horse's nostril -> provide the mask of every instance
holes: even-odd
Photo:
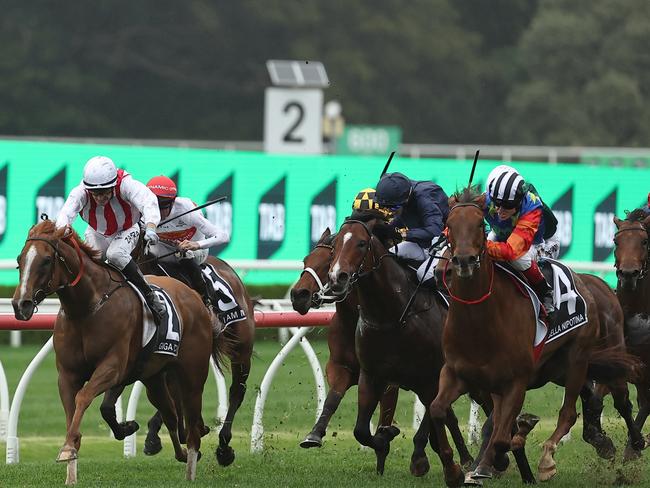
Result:
[[[477,260],[477,257],[472,255],[473,256],[469,256],[468,261],[470,265],[472,265],[476,264]]]
[[[338,281],[341,283],[347,283],[349,279],[349,274],[345,272],[341,272],[338,276]]]
[[[452,257],[451,261],[454,266],[458,266],[459,264],[459,260],[457,256],[453,256],[455,257]]]

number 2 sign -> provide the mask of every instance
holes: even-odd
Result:
[[[322,125],[323,93],[321,89],[292,88],[266,88],[265,95],[264,146],[266,152],[281,153],[317,154],[322,153]]]

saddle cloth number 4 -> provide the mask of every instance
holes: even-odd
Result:
[[[558,310],[565,302],[567,305],[567,310],[569,315],[573,315],[576,311],[576,301],[578,296],[575,290],[573,289],[571,279],[566,274],[564,270],[555,264],[551,264],[553,271],[553,277],[554,281],[553,285],[554,293],[554,301]]]

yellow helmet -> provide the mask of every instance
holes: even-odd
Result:
[[[365,188],[358,192],[353,202],[352,207],[353,210],[364,210],[379,209],[378,205],[375,201],[375,188]]]

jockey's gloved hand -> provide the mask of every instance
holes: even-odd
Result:
[[[144,240],[145,240],[147,244],[153,245],[158,244],[159,240],[159,237],[157,233],[156,234],[155,226],[153,226],[147,225],[144,236]]]

